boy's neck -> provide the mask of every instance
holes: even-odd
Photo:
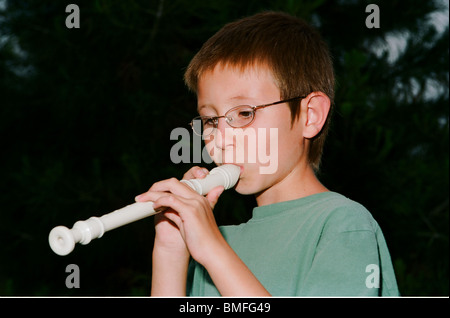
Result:
[[[255,195],[258,206],[262,206],[285,201],[293,200],[319,193],[329,191],[317,178],[313,170],[309,165],[303,166],[299,165],[296,169],[292,170],[287,176],[269,188]]]

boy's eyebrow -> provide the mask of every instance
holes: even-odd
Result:
[[[206,108],[214,108],[214,105],[212,104],[204,104],[202,105],[197,107],[197,112],[200,112],[201,109]]]
[[[239,101],[250,100],[251,98],[247,96],[241,95],[240,95],[230,98],[230,101]]]

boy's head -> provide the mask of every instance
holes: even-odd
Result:
[[[219,64],[226,65],[243,70],[253,66],[263,66],[269,69],[280,92],[280,98],[284,100],[295,97],[308,95],[313,92],[322,92],[328,97],[332,106],[334,97],[334,75],[332,63],[328,48],[318,33],[305,22],[288,14],[272,12],[264,12],[226,25],[206,42],[190,63],[185,74],[185,82],[192,91],[197,92],[199,80],[206,72],[211,71]],[[308,151],[308,160],[311,166],[316,170],[318,169],[329,122],[329,115],[320,133],[310,139],[310,147]],[[292,124],[300,116],[300,101],[296,100],[289,103]]]

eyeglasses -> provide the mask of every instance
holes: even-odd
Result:
[[[279,101],[272,103],[255,106],[245,105],[241,105],[234,107],[229,110],[222,116],[199,116],[194,118],[190,123],[193,130],[196,135],[206,137],[212,134],[218,126],[219,118],[225,118],[226,123],[230,126],[234,128],[241,128],[245,127],[249,125],[254,121],[255,117],[255,112],[259,109],[271,106],[285,103],[297,100],[302,100],[307,96],[301,96],[297,97]]]

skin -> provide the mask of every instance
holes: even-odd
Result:
[[[264,287],[230,247],[221,234],[214,218],[213,209],[224,187],[218,187],[209,192],[205,197],[196,193],[187,186],[173,178],[155,183],[146,193],[136,197],[136,201],[154,201],[154,208],[169,207],[166,211],[155,216],[156,233],[153,254],[152,296],[185,296],[187,269],[190,255],[206,269],[222,296],[270,296]],[[328,190],[319,182],[307,161],[307,152],[310,139],[320,132],[328,114],[330,102],[327,96],[320,92],[313,92],[301,101],[301,109],[299,117],[292,124],[289,107],[286,103],[257,110],[254,122],[248,128],[278,128],[278,169],[272,174],[259,174],[261,163],[239,163],[241,175],[235,189],[238,193],[255,195],[258,206],[301,198]],[[241,104],[256,105],[270,103],[280,100],[280,91],[269,69],[263,65],[257,65],[243,70],[226,65],[218,64],[213,70],[205,72],[199,80],[198,91],[198,111],[201,116],[220,116],[233,107]],[[224,118],[220,118],[216,133],[225,138],[215,138],[205,141],[207,147],[216,163],[222,163],[228,152],[237,150],[235,140],[225,135],[225,129],[229,127]],[[204,178],[206,174],[203,168],[194,167],[185,174],[183,179]],[[268,138],[266,142],[266,149],[270,149],[269,144],[275,140]]]

